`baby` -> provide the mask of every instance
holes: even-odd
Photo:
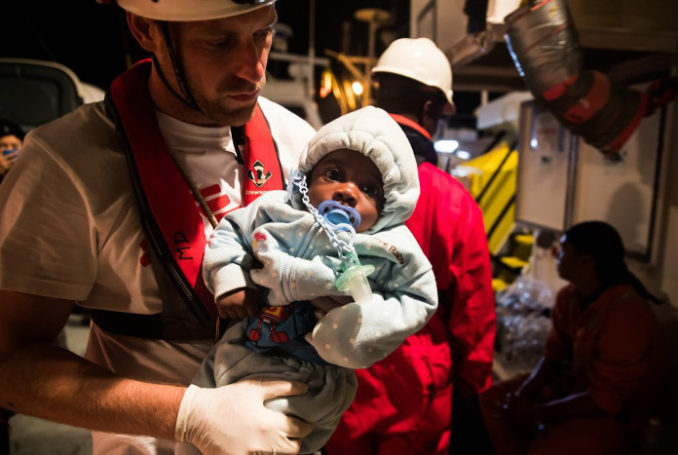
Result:
[[[302,454],[319,450],[331,435],[355,395],[356,381],[352,369],[365,368],[389,355],[406,338],[424,326],[437,308],[437,290],[430,264],[404,223],[414,210],[419,191],[415,159],[404,133],[384,110],[368,106],[332,121],[317,132],[300,158],[298,173],[285,191],[265,193],[248,206],[232,212],[219,223],[206,249],[202,272],[208,287],[233,319],[245,318],[243,322],[232,324],[207,357],[193,382],[200,387],[217,387],[249,377],[274,377],[304,382],[310,387],[306,395],[280,398],[267,402],[267,406],[315,424],[313,432],[302,441]],[[329,308],[327,295],[347,303]],[[268,306],[261,308],[259,290],[265,290]]]

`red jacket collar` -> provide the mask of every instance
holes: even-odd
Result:
[[[399,124],[410,127],[425,136],[428,140],[432,140],[431,134],[420,125],[414,121],[402,115],[390,113],[389,115]]]

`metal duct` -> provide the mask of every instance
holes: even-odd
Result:
[[[517,68],[536,100],[556,116],[563,125],[608,156],[614,157],[650,109],[648,96],[644,93],[612,84],[608,76],[600,72],[582,69],[582,56],[577,34],[565,0],[543,0],[536,2],[528,2],[506,17],[507,33],[506,38],[509,51]]]

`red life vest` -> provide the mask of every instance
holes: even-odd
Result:
[[[150,59],[138,63],[113,81],[107,99],[107,109],[116,124],[116,129],[122,140],[145,234],[152,251],[152,263],[163,301],[163,313],[159,315],[137,315],[98,310],[93,316],[94,322],[112,332],[148,338],[175,339],[193,339],[213,336],[217,313],[213,298],[202,281],[201,268],[206,241],[201,211],[188,184],[172,158],[157,123],[154,104],[147,87],[151,66]],[[239,135],[233,127],[234,143],[237,136],[244,136],[244,144],[235,146],[239,162],[245,165],[247,177],[243,189],[243,204],[248,204],[265,192],[285,188],[276,146],[265,118],[257,104],[252,118],[244,127],[244,133]],[[135,328],[134,318],[139,320],[139,326]]]

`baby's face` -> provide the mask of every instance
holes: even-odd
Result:
[[[325,200],[333,200],[354,208],[361,214],[361,222],[356,232],[364,232],[374,225],[378,219],[382,209],[384,201],[383,184],[381,174],[375,164],[368,158],[357,151],[342,149],[330,153],[321,159],[314,168],[311,174],[309,193],[308,193],[311,204],[316,207]]]

